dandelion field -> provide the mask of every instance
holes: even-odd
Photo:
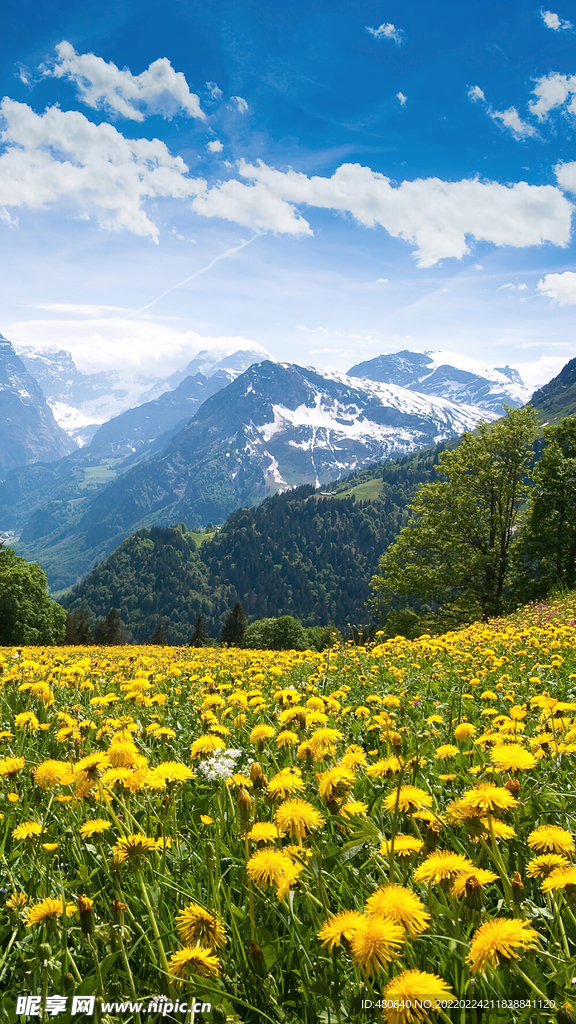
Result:
[[[305,653],[156,647],[0,649],[0,832],[2,847],[0,909],[0,1019],[15,1023],[17,996],[95,995],[95,1020],[155,1020],[133,1009],[118,1017],[104,1006],[114,1000],[137,1001],[163,995],[174,1003],[194,997],[211,1003],[211,1013],[195,1013],[195,1021],[235,1022],[360,1021],[570,1022],[576,963],[575,769],[576,765],[576,607],[570,598],[439,637]],[[176,1012],[156,1019],[183,1020]]]

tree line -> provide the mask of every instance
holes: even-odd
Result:
[[[567,417],[558,425],[544,426],[539,461],[535,461],[540,426],[534,409],[529,407],[507,411],[507,415],[495,423],[481,425],[476,433],[465,433],[459,446],[439,457],[438,479],[420,486],[410,507],[412,517],[383,554],[372,582],[373,604],[385,619],[387,632],[414,635],[421,632],[440,632],[473,621],[503,614],[528,601],[544,598],[556,588],[576,587],[576,416]]]

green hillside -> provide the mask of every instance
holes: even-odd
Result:
[[[557,424],[565,417],[576,414],[576,358],[573,358],[566,364],[558,375],[534,394],[530,403],[535,407],[543,421],[552,425]]]
[[[408,507],[419,484],[434,477],[439,454],[445,445],[413,454],[397,462],[376,466],[333,486],[334,492],[318,492],[310,485],[270,497],[259,506],[240,510],[231,515],[221,530],[197,546],[199,535],[184,527],[142,529],[127,539],[61,601],[69,611],[85,606],[96,619],[106,614],[111,607],[118,607],[132,639],[139,642],[149,640],[160,621],[170,643],[187,643],[199,613],[206,618],[211,636],[218,636],[225,614],[239,599],[251,619],[289,614],[300,618],[306,626],[333,624],[342,629],[372,620],[367,605],[370,581],[382,553],[408,519]],[[360,500],[356,492],[369,493],[369,500]]]

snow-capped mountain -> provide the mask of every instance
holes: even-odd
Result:
[[[164,524],[182,520],[191,525],[204,525],[209,521],[221,522],[233,509],[259,501],[268,494],[304,483],[321,484],[338,478],[375,461],[397,457],[472,429],[481,418],[497,418],[479,407],[459,405],[444,399],[420,395],[402,387],[353,378],[339,373],[265,361],[250,368],[202,404],[194,417],[169,440],[164,450],[124,473],[96,495],[82,522],[95,543],[132,531],[143,521]]]
[[[254,343],[239,350],[233,347],[202,351],[183,369],[166,378],[132,375],[111,370],[86,374],[77,367],[71,354],[63,350],[46,350],[20,346],[18,352],[26,368],[39,384],[56,420],[80,448],[89,444],[100,426],[113,420],[128,410],[132,410],[146,403],[150,403],[176,388],[189,376],[194,377],[200,373],[207,379],[217,375],[219,386],[223,386],[240,374],[253,363],[269,357],[268,351]],[[158,433],[175,425],[177,420],[159,428]],[[193,415],[198,405],[196,401],[188,414]],[[218,389],[209,387],[209,394]]]
[[[39,384],[56,420],[80,448],[88,443],[98,426],[124,410],[138,404],[156,386],[158,394],[169,387],[156,378],[141,376],[132,377],[113,371],[104,371],[88,374],[79,370],[69,352],[62,350],[41,350],[19,347],[20,357],[26,368]]]
[[[420,353],[405,351],[379,356],[351,367],[348,372],[350,376],[393,384],[424,394],[445,398],[453,402],[476,405],[485,410],[502,416],[505,404],[514,408],[528,403],[533,389],[523,382],[517,370],[508,366],[495,368],[484,362],[476,360],[448,351],[442,351]]]
[[[186,365],[182,371],[177,371],[166,379],[171,387],[175,387],[188,376],[195,376],[200,373],[205,378],[210,378],[221,371],[225,371],[231,380],[238,376],[252,365],[271,358],[270,353],[260,345],[253,343],[240,349],[232,348],[228,350],[214,349],[201,351]]]
[[[11,469],[39,461],[52,462],[61,458],[73,450],[74,445],[56,421],[40,387],[17,355],[11,343],[0,334],[0,479],[4,478]]]
[[[14,471],[0,488],[0,529],[12,528],[20,537],[19,551],[45,565],[60,588],[70,584],[139,527],[187,522],[188,526],[204,526],[209,522],[222,522],[236,508],[257,503],[269,494],[305,483],[322,484],[339,478],[376,461],[398,457],[472,429],[481,418],[494,419],[497,414],[403,388],[337,373],[266,360],[254,365],[205,400],[179,431],[165,434],[126,457],[122,452],[107,460],[104,474],[100,457],[103,447],[87,447],[60,461],[57,466]],[[182,388],[217,384],[217,376],[186,378]],[[150,404],[156,417],[164,400],[177,399],[179,389]],[[110,426],[102,427],[101,441]]]

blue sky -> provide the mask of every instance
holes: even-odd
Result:
[[[518,365],[529,382],[543,383],[575,354],[573,319],[576,288],[571,219],[576,190],[574,127],[576,119],[575,6],[551,0],[552,10],[512,0],[431,3],[228,0],[45,5],[10,1],[0,48],[3,148],[0,152],[0,235],[3,257],[2,331],[16,343],[69,348],[83,369],[114,366],[159,376],[183,365],[199,348],[255,342],[279,359],[344,369],[357,360],[400,349],[447,349],[497,365]]]

